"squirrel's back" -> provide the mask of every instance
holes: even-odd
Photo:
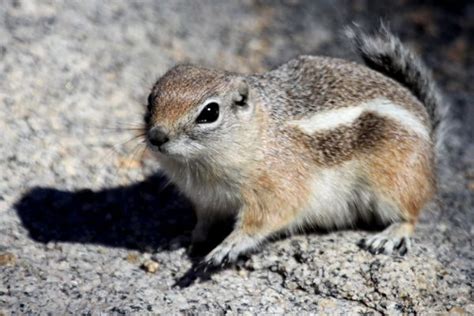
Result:
[[[336,58],[316,56],[301,56],[272,71],[257,77],[259,80],[253,80],[261,92],[262,97],[267,98],[264,103],[271,106],[270,112],[279,120],[289,120],[300,119],[316,113],[355,106],[368,101],[378,99],[386,99],[405,108],[414,114],[423,123],[429,125],[429,117],[419,99],[406,88],[394,80],[372,69],[356,63]]]

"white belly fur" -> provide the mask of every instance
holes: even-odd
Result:
[[[332,229],[348,227],[352,227],[358,220],[369,220],[375,217],[382,222],[387,223],[398,220],[402,215],[395,206],[383,197],[377,195],[370,189],[370,185],[365,181],[365,177],[358,161],[350,161],[336,167],[328,169],[321,169],[315,172],[309,183],[312,194],[307,204],[301,212],[299,216],[289,228],[290,232],[295,232],[301,230],[302,228],[315,226],[323,228]]]

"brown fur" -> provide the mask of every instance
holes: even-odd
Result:
[[[341,127],[325,132],[318,132],[311,135],[306,134],[293,126],[289,132],[295,143],[304,146],[306,151],[312,153],[311,157],[318,165],[325,166],[332,166],[353,159],[358,155],[370,152],[374,148],[380,145],[382,141],[389,137],[389,129],[396,129],[392,122],[373,113],[368,112],[361,115],[355,122],[350,125]]]
[[[418,136],[411,134],[392,120],[368,112],[361,115],[353,124],[328,131],[308,135],[293,127],[287,131],[298,146],[304,147],[303,151],[308,152],[315,163],[322,167],[332,167],[347,161],[357,159],[366,164],[367,174],[374,189],[381,192],[389,200],[395,201],[396,205],[403,213],[404,217],[411,221],[416,221],[421,209],[433,196],[435,192],[435,181],[433,155],[429,144]]]
[[[308,197],[310,193],[305,183],[307,176],[295,177],[292,169],[299,166],[295,166],[289,170],[281,170],[273,169],[271,173],[265,172],[252,182],[242,188],[242,196],[246,206],[242,213],[241,225],[244,232],[251,234],[267,234],[278,231],[291,223],[301,209]]]
[[[416,221],[423,206],[433,197],[435,190],[435,186],[433,164],[433,158],[427,145],[415,137],[403,137],[388,139],[374,153],[369,156],[368,162],[368,175],[373,185],[373,188],[381,193],[389,199],[395,200],[397,205],[406,219],[413,222]]]
[[[216,91],[228,81],[226,73],[214,70],[185,65],[181,65],[171,69],[157,82],[153,88],[149,99],[152,103],[150,105],[152,109],[152,121],[159,122],[163,125],[175,124],[181,118],[186,115],[199,104],[206,99],[212,96],[213,92]]]

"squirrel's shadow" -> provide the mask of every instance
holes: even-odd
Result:
[[[193,227],[195,220],[191,205],[172,185],[165,185],[166,179],[160,175],[154,175],[141,182],[136,184],[97,191],[86,189],[71,192],[48,188],[38,187],[31,189],[14,205],[23,225],[28,231],[31,238],[39,242],[46,243],[51,241],[89,243],[145,251],[150,249],[157,250],[167,250],[172,240],[184,247],[189,241],[189,234]]]
[[[64,191],[52,188],[38,187],[32,189],[16,202],[15,208],[20,219],[32,239],[40,243],[61,242],[90,243],[141,251],[166,251],[173,247],[188,247],[190,243],[190,236],[195,223],[195,216],[190,202],[171,185],[167,185],[167,179],[163,176],[158,174],[149,177],[140,183],[96,191],[86,189],[75,191]],[[192,269],[186,273],[186,279],[190,278],[194,281],[198,277],[202,279],[203,274]],[[221,229],[218,239],[212,242],[218,244],[225,236],[226,232]],[[189,257],[196,264],[200,257]],[[208,245],[209,250],[214,245]]]
[[[168,181],[163,175],[156,174],[136,184],[97,191],[86,189],[75,191],[64,191],[52,188],[36,187],[27,192],[15,205],[19,218],[33,240],[41,243],[56,242],[69,242],[99,244],[110,247],[117,247],[146,252],[164,251],[182,247],[189,247],[191,233],[196,221],[191,203],[171,185],[167,185]],[[192,285],[196,280],[208,280],[213,273],[222,269],[202,266],[200,256],[188,256],[194,266],[176,281],[176,286],[185,287]],[[209,241],[199,249],[198,254],[203,255],[219,244],[232,229],[233,221],[229,220],[215,226],[210,235]],[[325,233],[324,230],[318,230],[317,234]]]

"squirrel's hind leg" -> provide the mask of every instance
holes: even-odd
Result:
[[[410,238],[414,230],[414,224],[409,222],[403,222],[401,223],[394,223],[389,226],[383,231],[367,239],[362,239],[359,243],[360,247],[367,250],[373,254],[381,254],[379,253],[390,254],[396,252],[404,256],[410,249],[411,243]]]

